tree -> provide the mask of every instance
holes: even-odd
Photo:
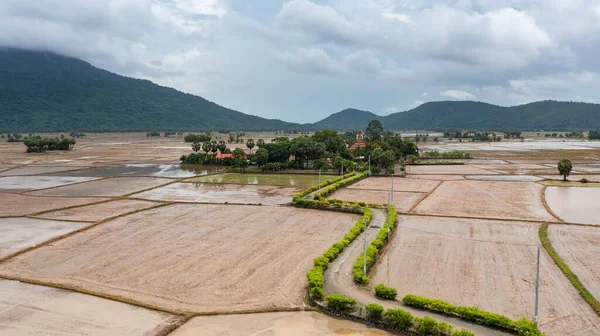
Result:
[[[377,141],[381,140],[383,133],[383,127],[382,123],[378,120],[372,120],[368,125],[365,134],[368,141]]]
[[[233,153],[234,158],[238,159],[241,158],[245,158],[245,153],[243,149],[238,147],[234,149],[232,155]]]
[[[212,155],[216,155],[216,154],[219,149],[218,144],[216,140],[212,140],[210,143],[210,151],[214,154]]]
[[[269,152],[267,149],[260,147],[255,154],[256,160],[257,165],[262,167],[263,166],[267,163],[269,162]]]
[[[194,142],[191,146],[193,151],[197,153],[197,152],[201,150],[203,146],[200,142]]]
[[[250,151],[250,155],[252,153],[252,149],[255,147],[255,143],[253,139],[248,139],[246,143],[247,149],[248,147]]]
[[[567,182],[567,177],[569,176],[572,169],[572,161],[567,158],[562,158],[558,163],[558,170],[561,175],[563,175],[563,180]]]
[[[246,169],[248,165],[248,162],[246,158],[245,157],[241,157],[236,159],[235,164],[236,167],[241,169],[244,172],[246,172]]]
[[[344,161],[342,157],[341,156],[337,156],[333,158],[333,163],[332,161],[333,167],[333,168],[337,170],[339,175],[341,173]]]
[[[313,140],[320,143],[324,143],[326,151],[337,154],[339,154],[342,150],[346,148],[346,143],[345,145],[344,137],[335,130],[327,129],[321,131],[315,132],[312,137]]]
[[[211,142],[204,142],[202,145],[202,150],[207,154],[212,151],[212,147]]]
[[[263,146],[264,146],[265,142],[263,139],[258,139],[256,143],[257,147],[259,147],[259,148]]]
[[[224,154],[227,148],[227,145],[225,141],[221,140],[220,140],[217,145],[217,147],[220,153],[223,154]]]

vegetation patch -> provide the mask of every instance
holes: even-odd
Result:
[[[561,258],[552,246],[548,236],[548,224],[542,224],[538,232],[539,233],[539,237],[544,248],[571,283],[574,286],[581,296],[590,306],[599,317],[600,315],[600,302],[586,289],[577,276]]]
[[[517,320],[513,320],[505,316],[499,314],[483,311],[476,307],[456,306],[450,303],[437,299],[431,299],[426,297],[409,294],[402,299],[404,305],[444,314],[450,316],[454,316],[467,321],[481,325],[499,328],[507,330],[523,336],[538,336],[545,335],[537,327],[534,321],[526,318],[522,318]]]
[[[384,284],[379,284],[374,287],[375,293],[376,296],[387,300],[395,300],[398,294],[396,289],[392,287],[385,286]]]
[[[335,243],[320,257],[314,259],[314,267],[306,274],[309,282],[309,288],[310,294],[313,299],[321,300],[324,296],[323,290],[324,284],[324,271],[328,268],[328,264],[332,261],[353,241],[362,233],[365,227],[371,222],[372,212],[369,208],[361,208],[364,213],[362,217],[349,232],[345,235],[343,239]]]
[[[396,210],[394,206],[390,206],[390,213],[384,227],[380,229],[378,236],[368,247],[366,253],[366,260],[367,272],[374,263],[380,250],[387,242],[398,220]],[[353,274],[355,282],[361,284],[368,284],[370,280],[364,271],[364,262],[365,254],[361,254],[358,258],[354,265],[354,269]]]

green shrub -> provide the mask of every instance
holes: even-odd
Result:
[[[580,183],[589,183],[589,180],[586,178],[582,178],[580,181]]]
[[[322,256],[314,259],[314,266],[323,268],[323,270],[326,270],[328,267],[329,260],[327,257],[323,256]]]
[[[455,331],[452,335],[453,336],[475,336],[475,334],[467,330],[463,329],[459,331]]]
[[[451,325],[444,322],[438,322],[437,325],[438,333],[441,335],[452,335],[452,332],[453,328]]]
[[[397,290],[394,288],[385,286],[384,284],[379,284],[374,287],[376,296],[387,300],[395,300],[395,299],[397,295]]]
[[[340,294],[332,294],[328,296],[327,295],[326,299],[328,307],[338,311],[345,311],[347,310],[357,303],[358,302],[354,299],[350,298]]]
[[[412,326],[413,316],[408,312],[401,309],[388,309],[384,314],[387,321],[391,324],[402,329],[408,329]]]
[[[361,201],[362,202],[358,202],[358,205],[362,207],[365,207],[366,205],[366,203]]]
[[[384,310],[383,306],[380,305],[375,303],[370,304],[366,306],[367,317],[370,319],[378,320],[382,318]]]
[[[416,329],[422,334],[425,335],[435,335],[438,331],[438,326],[437,321],[431,318],[426,316],[427,317],[419,318],[415,318]]]

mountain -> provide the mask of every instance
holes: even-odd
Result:
[[[364,128],[371,120],[383,118],[371,112],[354,109],[349,108],[333,114],[326,118],[309,126],[314,129],[328,129],[326,128],[335,129],[357,129]]]
[[[191,131],[214,130],[275,130],[298,129],[300,125],[245,114],[221,106],[200,97],[180,92],[174,89],[160,86],[149,81],[120,76],[95,67],[84,61],[47,52],[28,51],[10,48],[0,48],[0,132],[38,132],[61,131],[115,132],[124,131]]]
[[[451,129],[474,130],[581,130],[600,129],[600,105],[575,102],[545,101],[510,107],[504,107],[480,102],[466,101],[443,101],[426,103],[408,111],[382,116],[366,111],[346,109],[313,124],[299,124],[249,115],[223,107],[200,97],[157,85],[149,81],[120,76],[95,67],[84,61],[47,52],[31,51],[0,47],[0,132],[60,132],[71,131],[94,132],[159,131],[228,131],[235,130],[258,131],[281,130],[315,130],[329,128],[344,130],[364,129],[370,120],[380,119],[386,129],[403,130],[442,130]]]
[[[380,118],[384,127],[397,130],[414,129],[440,130],[447,129],[480,130],[495,130],[499,131],[518,130],[579,130],[600,129],[600,105],[587,103],[575,102],[542,101],[518,106],[504,107],[480,102],[466,101],[442,101],[426,103],[409,111],[396,113]]]

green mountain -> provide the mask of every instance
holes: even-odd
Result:
[[[180,92],[174,89],[160,86],[149,81],[124,77],[94,67],[87,62],[46,52],[27,51],[9,48],[0,48],[0,132],[86,131],[91,132],[126,131],[191,131],[214,130],[284,130],[300,126],[277,120],[272,120],[249,115],[223,107],[200,97]]]
[[[315,130],[329,128],[344,130],[364,129],[370,120],[380,119],[386,129],[403,130],[444,130],[451,129],[474,130],[579,130],[600,129],[600,105],[574,102],[545,101],[510,107],[503,107],[480,102],[464,101],[445,101],[425,103],[414,109],[385,116],[379,116],[370,112],[353,109],[345,109],[313,124],[297,124],[249,115],[223,107],[200,97],[157,85],[149,81],[120,76],[95,67],[84,61],[51,53],[0,47],[0,133],[13,132],[60,132],[71,131],[94,132],[158,131],[217,131],[244,130],[248,131],[291,130]]]

